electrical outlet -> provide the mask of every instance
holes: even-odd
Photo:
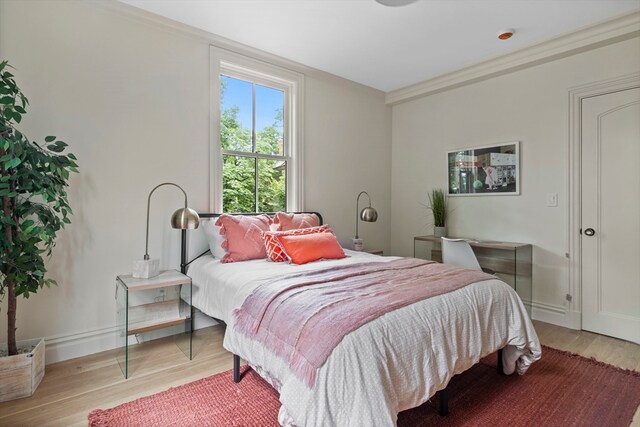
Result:
[[[160,288],[159,290],[158,288],[158,292],[156,297],[154,297],[154,302],[162,302],[166,300],[166,292],[164,288]]]
[[[558,205],[558,193],[547,193],[546,198],[546,203],[547,207],[557,207]]]

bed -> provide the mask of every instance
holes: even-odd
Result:
[[[314,374],[314,380],[311,384],[293,372],[290,364],[262,342],[243,333],[236,326],[237,312],[251,295],[266,284],[285,283],[294,275],[314,274],[336,268],[355,269],[364,266],[373,270],[384,270],[387,266],[403,262],[399,257],[385,257],[346,250],[347,258],[314,262],[302,265],[272,262],[262,259],[224,264],[210,254],[202,255],[190,263],[188,273],[193,283],[192,305],[204,313],[227,324],[223,345],[238,361],[240,357],[279,391],[282,405],[278,421],[283,425],[361,425],[396,426],[397,413],[420,405],[446,387],[452,377],[468,369],[485,356],[500,350],[504,374],[524,374],[533,361],[540,358],[541,348],[535,331],[521,300],[512,288],[498,279],[484,280],[392,310],[345,334]],[[186,255],[183,247],[183,263],[186,268]]]

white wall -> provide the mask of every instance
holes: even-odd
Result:
[[[378,212],[378,221],[374,223],[359,222],[359,236],[364,239],[365,249],[381,249],[389,253],[389,233],[391,221],[391,125],[390,108],[380,105],[378,98],[371,96],[354,96],[342,86],[315,79],[306,79],[306,107],[305,142],[306,208],[323,213],[325,221],[333,227],[344,247],[351,247],[351,239],[355,235],[356,199],[360,191],[367,191],[371,198],[372,205]],[[364,208],[368,200],[364,195],[360,200],[360,209]],[[388,119],[384,112],[389,109]]]
[[[558,314],[565,310],[565,294],[569,291],[568,261],[565,255],[568,250],[568,172],[569,91],[572,87],[640,71],[640,39],[636,38],[480,82],[397,105],[392,108],[392,254],[412,255],[414,235],[432,234],[431,217],[423,207],[431,188],[447,188],[446,152],[453,149],[520,140],[521,196],[464,197],[450,198],[452,210],[448,226],[450,235],[529,243],[534,244],[533,295],[535,316],[548,320],[565,321]],[[546,193],[559,193],[559,207],[546,207]]]
[[[146,196],[154,185],[167,181],[179,183],[188,193],[190,206],[202,211],[209,210],[209,44],[217,37],[182,30],[147,19],[146,15],[121,4],[67,1],[23,1],[0,0],[0,59],[8,59],[16,69],[16,79],[32,104],[20,128],[32,139],[41,140],[50,133],[64,139],[77,156],[81,172],[71,180],[70,200],[75,213],[70,227],[61,234],[52,259],[48,263],[50,275],[60,286],[43,290],[18,303],[18,339],[47,336],[48,362],[106,349],[115,345],[115,275],[130,272],[132,260],[141,258],[144,252]],[[389,162],[391,109],[385,105],[383,93],[301,66],[295,70],[305,73],[305,208],[320,211],[345,245],[354,233],[355,199],[360,189],[368,190],[381,217],[377,223],[360,226],[367,246],[389,250],[391,166]],[[169,215],[182,203],[180,191],[167,186],[153,194],[150,231],[150,255],[161,258],[163,268],[178,268],[179,234],[168,226]],[[0,340],[6,337],[5,301],[0,308]]]

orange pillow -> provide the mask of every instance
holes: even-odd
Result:
[[[300,235],[275,235],[274,238],[280,245],[289,259],[294,264],[303,264],[322,259],[338,259],[346,257],[344,252],[333,233],[325,232]]]
[[[320,222],[318,216],[315,214],[302,213],[298,214],[294,213],[276,212],[273,223],[279,226],[278,230],[285,231],[296,229],[315,227],[319,226]]]
[[[262,231],[262,238],[264,242],[268,258],[272,261],[279,262],[287,261],[288,258],[280,244],[273,238],[277,235],[281,236],[284,235],[300,235],[317,233],[321,233],[327,231],[331,232],[328,227],[328,225],[322,225],[324,226],[298,229],[283,231]]]
[[[223,214],[217,220],[215,225],[220,226],[220,233],[224,239],[222,246],[227,252],[220,262],[227,263],[255,259],[266,258],[266,251],[262,236],[262,231],[268,231],[271,220],[267,215],[246,216],[242,215],[229,215]]]

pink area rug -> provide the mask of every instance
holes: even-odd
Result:
[[[399,414],[398,426],[579,426],[628,426],[640,404],[640,373],[621,369],[565,352],[544,347],[542,360],[535,362],[525,376],[501,376],[496,373],[494,354],[466,372],[453,378],[449,385],[449,403],[450,415],[441,418],[437,412],[437,397],[417,408]],[[276,391],[250,369],[245,368],[243,379],[239,384],[233,383],[231,370],[106,410],[95,409],[89,415],[89,426],[277,426],[277,413],[280,405]]]

